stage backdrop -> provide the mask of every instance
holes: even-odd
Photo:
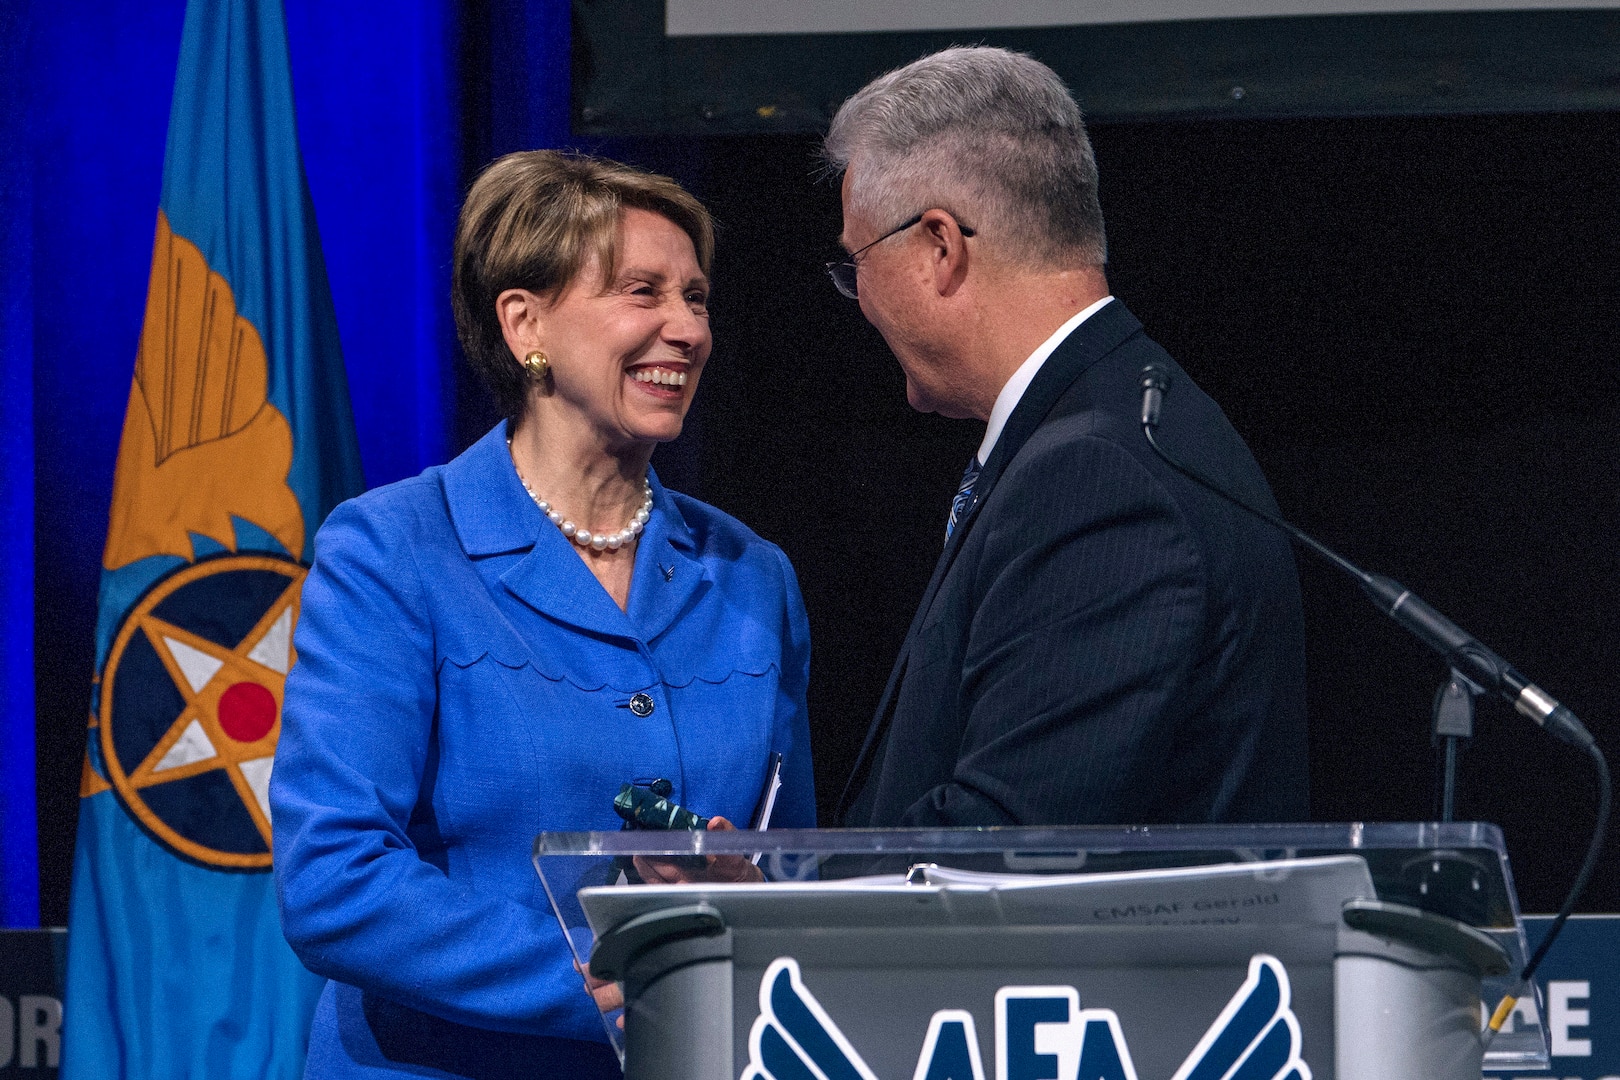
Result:
[[[1358,559],[1409,584],[1572,706],[1611,748],[1620,744],[1620,705],[1610,648],[1620,629],[1620,404],[1620,115],[1608,110],[1462,115],[1275,118],[1235,112],[1190,120],[1094,124],[1116,292],[1227,410],[1270,476],[1284,511]],[[835,799],[929,570],[955,477],[980,436],[974,426],[911,413],[888,350],[821,273],[840,231],[837,188],[815,179],[814,132],[605,138],[584,119],[581,95],[574,142],[673,173],[709,201],[720,218],[714,310],[716,347],[687,435],[655,458],[665,478],[737,515],[790,552],[805,592],[815,643],[811,705],[821,805]],[[301,140],[332,284],[368,483],[391,481],[455,452],[493,419],[480,391],[466,385],[448,335],[445,256],[458,195],[472,170],[499,150],[566,142],[567,11],[558,3],[420,1],[376,19],[343,6],[288,0],[290,41]],[[6,325],[7,356],[31,333],[34,456],[38,785],[44,917],[63,922],[91,663],[94,594],[119,427],[139,330],[181,9],[180,0],[124,0],[59,11],[36,0],[28,42],[26,125],[33,167],[5,192],[31,198],[26,262],[31,322]],[[1428,712],[1441,667],[1333,574],[1305,562],[1315,817],[1422,818],[1434,814]],[[1463,762],[1460,814],[1502,822],[1528,909],[1554,909],[1579,859],[1593,803],[1583,761],[1499,705],[1488,704]],[[582,43],[575,73],[648,72],[700,90],[727,72],[636,45],[631,24],[613,65]],[[871,77],[888,60],[842,35],[850,79]],[[1620,907],[1613,848],[1584,908]],[[579,26],[628,0],[590,0],[574,9]],[[11,621],[5,656],[21,656],[29,635]],[[1506,54],[1542,63],[1529,33]],[[1592,41],[1620,87],[1619,51]]]
[[[0,890],[6,924],[65,923],[82,746],[94,663],[93,611],[120,428],[143,315],[168,111],[180,39],[183,0],[103,0],[69,7],[23,0],[0,5],[4,66],[0,169],[4,368],[0,370],[0,633],[6,665],[0,670]],[[397,480],[443,460],[494,417],[479,390],[461,384],[448,301],[449,255],[454,216],[471,171],[486,162],[497,126],[505,146],[558,144],[566,140],[567,7],[562,0],[474,3],[422,0],[390,5],[385,18],[365,6],[289,0],[286,6],[299,133],[331,283],[366,480],[371,485]],[[37,867],[32,845],[36,757],[40,846]],[[500,94],[492,93],[491,56],[503,58]],[[38,685],[37,721],[29,699]]]
[[[1029,51],[1063,76],[1090,117],[1108,120],[1457,113],[1491,111],[1613,109],[1620,105],[1613,60],[1620,37],[1620,4],[1610,0],[915,0],[589,0],[576,5],[575,91],[579,131],[603,134],[797,132],[821,129],[842,101],[874,74],[950,44],[988,43]]]

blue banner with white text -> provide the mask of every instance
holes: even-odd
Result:
[[[1569,920],[1539,970],[1537,1001],[1521,1000],[1512,1022],[1541,1018],[1546,1025],[1551,1053],[1551,1072],[1491,1074],[1502,1078],[1523,1076],[1540,1080],[1620,1080],[1620,915],[1576,916]],[[1534,951],[1552,921],[1550,916],[1528,916],[1524,919],[1529,947]]]

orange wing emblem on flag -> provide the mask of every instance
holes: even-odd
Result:
[[[305,530],[301,508],[286,481],[292,463],[293,439],[287,420],[267,399],[268,368],[265,349],[256,327],[237,313],[230,284],[210,268],[198,247],[173,232],[160,210],[143,330],[116,469],[104,566],[111,571],[153,554],[195,558],[190,533],[206,536],[235,551],[234,515],[273,535],[295,559],[302,554]]]

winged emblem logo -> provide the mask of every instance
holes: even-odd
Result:
[[[1077,990],[1068,986],[1013,986],[1000,988],[995,999],[995,1080],[1139,1080],[1116,1013],[1106,1008],[1081,1008]],[[1273,956],[1258,954],[1251,958],[1246,979],[1170,1080],[1311,1080],[1311,1072],[1301,1056],[1301,1029],[1292,1009],[1287,969]],[[749,1062],[740,1080],[880,1080],[804,983],[797,961],[781,956],[768,967],[760,987],[760,1014],[750,1031]],[[933,1013],[912,1080],[987,1080],[973,1014],[964,1010],[946,1009]]]

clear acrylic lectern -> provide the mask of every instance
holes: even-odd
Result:
[[[631,1080],[1034,1080],[1332,1080],[1473,1080],[1482,1068],[1543,1069],[1549,1062],[1542,1028],[1520,1016],[1486,1047],[1478,1036],[1484,1019],[1525,961],[1525,942],[1502,836],[1493,825],[1400,823],[1104,828],[547,833],[535,839],[534,864],[579,962],[624,986],[625,1010],[603,1018]]]

